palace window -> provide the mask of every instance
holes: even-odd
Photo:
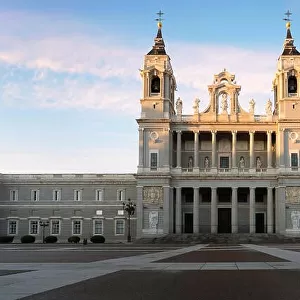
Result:
[[[124,235],[125,233],[125,222],[126,221],[122,220],[119,219],[115,221],[115,234],[118,235]]]
[[[104,195],[103,189],[97,189],[96,192],[96,201],[103,201],[103,193]]]
[[[51,225],[50,229],[51,227],[50,231],[52,235],[59,235],[60,233],[60,220],[51,220]]]
[[[53,190],[53,201],[60,201],[61,199],[61,191],[59,190]]]
[[[82,221],[80,220],[74,220],[72,223],[72,234],[75,235],[81,235],[82,227]]]
[[[18,230],[17,229],[17,220],[9,220],[8,223],[8,235],[16,235]]]
[[[10,201],[18,201],[18,190],[10,190]]]
[[[103,220],[97,220],[99,219],[95,220],[94,221],[94,235],[102,235],[103,233]]]
[[[37,235],[38,233],[38,228],[39,228],[38,224],[38,220],[30,220],[29,225],[29,234],[33,235]]]
[[[74,190],[74,201],[81,201],[82,195],[82,191],[80,190]]]
[[[150,153],[150,170],[157,170],[158,164],[158,151],[156,150],[153,151],[153,149]]]
[[[220,159],[220,168],[223,169],[229,169],[229,156],[221,156]]]
[[[298,164],[299,166],[298,157],[298,153],[291,153],[290,157],[291,165],[292,170],[298,170]]]
[[[32,190],[31,193],[31,200],[34,201],[39,201],[39,190]]]

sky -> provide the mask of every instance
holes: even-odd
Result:
[[[138,161],[138,129],[136,120],[140,115],[140,103],[142,84],[138,69],[142,68],[144,56],[152,47],[157,30],[155,19],[159,10],[164,12],[162,33],[177,82],[176,97],[183,99],[183,114],[191,114],[194,98],[200,98],[200,110],[204,110],[208,104],[207,86],[213,82],[213,76],[225,68],[236,76],[237,83],[243,87],[238,100],[244,109],[248,110],[249,100],[253,98],[256,103],[256,114],[263,114],[266,101],[272,97],[272,82],[286,33],[284,14],[289,8],[292,12],[292,32],[296,45],[300,50],[300,0],[205,1],[201,0],[177,1],[95,0],[54,0],[50,1],[30,0],[0,0],[0,173],[136,173]]]

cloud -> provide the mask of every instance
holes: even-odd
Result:
[[[17,29],[36,27],[41,20],[40,16],[18,13],[19,23],[11,28],[7,25],[5,33],[0,40],[0,64],[5,70],[1,75],[0,85],[2,92],[2,99],[6,104],[15,106],[30,105],[46,108],[50,107],[61,108],[89,108],[128,112],[135,116],[139,114],[139,101],[142,86],[138,70],[142,66],[143,56],[152,45],[152,37],[149,37],[149,45],[144,45],[132,47],[130,42],[118,42],[118,37],[103,30],[101,36],[93,35],[93,29],[83,24],[79,24],[72,20],[67,20],[67,26],[60,32],[59,27],[62,23],[55,24],[51,18],[44,16],[43,21],[43,26],[28,36],[16,34]],[[231,73],[235,73],[238,84],[243,85],[240,100],[246,109],[251,98],[255,96],[258,110],[263,113],[263,105],[271,95],[271,83],[275,72],[277,53],[270,51],[252,50],[215,44],[200,44],[186,43],[168,41],[168,53],[170,54],[178,85],[178,93],[185,101],[184,105],[185,113],[190,113],[192,109],[192,102],[195,97],[200,97],[202,110],[208,103],[207,85],[212,83],[213,75],[225,68]],[[9,18],[16,18],[11,11]],[[4,13],[0,18],[8,18]],[[75,24],[72,32],[72,23]]]

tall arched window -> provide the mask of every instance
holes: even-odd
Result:
[[[158,76],[154,76],[152,79],[151,84],[151,93],[159,93],[160,91],[160,78]]]
[[[295,77],[293,70],[291,76],[289,76],[288,81],[288,93],[297,93],[297,80],[296,75]]]

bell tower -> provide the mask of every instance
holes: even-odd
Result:
[[[158,13],[159,17],[157,20],[158,29],[157,34],[154,40],[154,45],[150,51],[145,55],[143,69],[140,70],[140,74],[142,78],[143,86],[141,102],[141,118],[150,119],[168,119],[175,114],[174,107],[174,92],[176,89],[176,83],[170,61],[170,57],[166,53],[164,41],[162,35],[162,19],[161,17],[163,13],[161,11]]]
[[[279,120],[290,120],[299,119],[300,109],[300,54],[296,48],[294,44],[294,40],[292,36],[291,29],[291,22],[290,18],[291,13],[288,11],[285,15],[288,17],[284,19],[286,22],[286,36],[283,47],[283,51],[278,60],[277,70],[273,84],[275,108],[275,112],[278,116]]]

